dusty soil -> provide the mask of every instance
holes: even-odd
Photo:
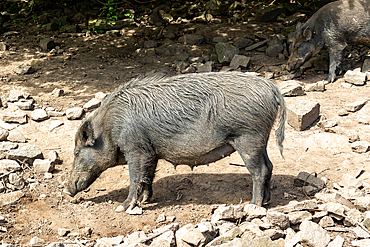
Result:
[[[1,213],[9,222],[5,224],[7,232],[0,232],[0,240],[18,245],[27,245],[32,237],[37,236],[49,242],[61,240],[57,232],[59,228],[66,228],[82,235],[81,240],[126,235],[138,230],[150,230],[167,223],[155,223],[158,216],[163,213],[167,216],[175,216],[175,221],[182,225],[199,222],[205,218],[210,219],[213,204],[248,204],[252,195],[252,179],[247,169],[241,166],[242,162],[238,154],[234,154],[208,166],[195,167],[193,171],[187,166],[178,166],[176,171],[171,164],[164,161],[159,162],[154,183],[154,197],[152,202],[142,206],[144,213],[137,216],[114,212],[116,208],[125,200],[128,194],[129,180],[127,166],[118,166],[105,171],[85,192],[81,192],[73,199],[61,193],[73,161],[74,135],[82,120],[71,121],[63,117],[58,119],[65,124],[49,133],[48,127],[53,118],[42,122],[29,121],[27,125],[22,125],[16,128],[28,138],[26,145],[32,144],[40,147],[43,151],[56,150],[63,161],[53,173],[53,179],[45,179],[42,174],[36,174],[31,170],[25,170],[24,178],[34,177],[38,183],[32,190],[29,185],[23,190],[25,195],[18,203],[1,208]],[[65,59],[65,55],[52,56],[40,50],[38,41],[45,36],[34,36],[22,32],[18,35],[2,39],[8,43],[10,50],[0,54],[1,95],[6,94],[13,88],[21,88],[28,92],[40,106],[50,106],[63,111],[74,106],[81,106],[93,97],[96,92],[110,93],[119,85],[138,75],[155,70],[165,70],[170,74],[177,74],[171,66],[176,57],[156,57],[149,63],[143,58],[131,56],[138,44],[144,37],[136,36],[137,30],[128,28],[121,37],[105,36],[81,37],[76,36],[63,38],[59,35],[54,36],[56,43],[67,52],[72,54],[71,59]],[[307,199],[301,189],[293,186],[293,179],[300,171],[315,172],[335,182],[339,182],[344,173],[355,174],[360,167],[364,166],[366,171],[360,178],[364,181],[369,182],[370,175],[368,171],[370,159],[368,154],[357,154],[353,152],[333,153],[331,150],[308,146],[306,140],[310,135],[326,131],[316,126],[298,133],[287,124],[284,145],[284,160],[279,154],[274,134],[271,135],[268,152],[274,165],[272,199],[266,208],[288,204],[292,199],[300,200]],[[369,126],[358,124],[353,113],[343,117],[338,117],[337,112],[348,103],[369,98],[370,86],[344,88],[337,82],[326,86],[326,92],[313,92],[301,97],[286,98],[287,106],[300,99],[307,99],[319,102],[321,106],[321,112],[326,118],[336,118],[339,124],[330,131],[340,134],[349,135],[350,131],[356,131],[362,140],[370,141]],[[230,26],[229,25],[198,25],[195,29],[209,41],[216,36],[223,35],[233,40],[246,34],[260,31],[265,34],[274,33],[274,24],[263,25],[243,24]],[[252,56],[253,67],[248,71],[264,66],[285,64],[286,60],[271,59],[262,53],[253,52],[246,55]],[[324,79],[325,73],[308,72],[301,80],[306,84]],[[29,75],[18,75],[14,73],[16,66],[21,65],[30,65],[37,70]],[[50,94],[55,87],[65,90],[65,96],[57,98]],[[93,230],[91,236],[83,235],[87,226]],[[209,43],[200,48],[210,52],[213,46]],[[288,192],[291,196],[285,197]]]

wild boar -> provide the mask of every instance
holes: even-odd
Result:
[[[238,151],[252,176],[253,184],[253,196],[251,203],[261,205],[270,199],[270,182],[273,166],[267,154],[266,147],[270,132],[276,119],[280,118],[276,131],[277,142],[282,155],[286,114],[284,99],[273,82],[264,78],[233,72],[188,74],[171,77],[156,76],[148,78],[139,78],[119,87],[103,102],[101,106],[84,121],[77,131],[75,138],[74,165],[65,192],[72,196],[88,187],[105,170],[116,165],[127,164],[129,168],[130,186],[128,197],[123,204],[124,209],[132,208],[140,201],[145,202],[153,195],[152,186],[158,159],[164,159],[175,164],[185,164],[194,166],[211,163]]]

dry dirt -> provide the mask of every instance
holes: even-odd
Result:
[[[118,166],[105,171],[85,192],[81,192],[73,199],[61,193],[73,161],[74,135],[82,120],[71,121],[63,117],[58,119],[65,124],[49,133],[48,129],[51,119],[41,122],[31,121],[16,128],[28,138],[26,145],[32,144],[40,147],[44,153],[50,150],[56,150],[63,161],[53,173],[53,179],[46,179],[41,175],[26,169],[24,178],[34,177],[39,183],[32,191],[28,185],[24,191],[25,195],[18,203],[2,207],[0,215],[7,216],[6,233],[0,232],[0,240],[18,245],[27,245],[32,237],[37,236],[49,242],[58,241],[69,237],[62,238],[56,233],[60,227],[83,233],[85,227],[92,228],[92,235],[80,238],[93,240],[98,238],[129,234],[138,230],[149,230],[166,223],[155,223],[158,216],[163,213],[167,216],[176,216],[175,221],[182,225],[199,222],[205,218],[210,218],[213,204],[248,204],[252,195],[252,181],[249,173],[236,153],[208,166],[195,167],[193,171],[187,166],[178,166],[176,171],[171,164],[164,161],[159,162],[153,187],[154,191],[153,202],[141,206],[145,212],[141,215],[130,215],[123,213],[116,213],[115,209],[124,201],[128,194],[129,179],[127,166]],[[137,47],[133,44],[141,39],[133,37],[135,30],[127,30],[122,37],[103,36],[62,38],[58,35],[54,36],[56,43],[65,50],[73,52],[72,60],[65,60],[63,55],[51,56],[36,52],[39,48],[39,39],[46,36],[34,36],[21,33],[11,38],[1,38],[9,44],[12,51],[3,52],[0,59],[1,95],[6,94],[13,88],[21,88],[28,92],[40,106],[50,106],[63,111],[73,106],[81,106],[93,97],[96,92],[110,93],[121,83],[142,74],[155,70],[165,69],[172,74],[176,73],[171,66],[176,57],[156,57],[152,63],[144,63],[142,59],[130,56]],[[343,174],[348,173],[354,175],[360,167],[364,166],[366,171],[360,179],[369,183],[370,158],[368,154],[357,154],[353,152],[334,153],[328,149],[314,148],[306,144],[306,139],[315,133],[326,132],[315,125],[306,131],[298,132],[287,125],[284,146],[284,160],[279,154],[274,134],[271,135],[268,152],[274,166],[273,176],[274,186],[270,203],[266,208],[288,204],[292,197],[285,198],[283,194],[288,193],[298,200],[308,199],[300,189],[293,186],[293,179],[300,171],[315,172],[335,182],[339,182]],[[339,126],[331,128],[331,132],[348,135],[350,131],[356,131],[363,140],[370,141],[370,127],[358,124],[353,113],[341,118],[336,113],[348,103],[369,98],[370,86],[344,88],[337,82],[326,86],[326,92],[313,92],[301,97],[286,98],[287,106],[300,99],[307,99],[319,102],[321,106],[321,114],[328,118],[336,118]],[[256,25],[223,26],[222,25],[198,26],[208,40],[215,36],[224,35],[232,39],[256,31]],[[254,67],[283,64],[287,62],[264,57],[263,53],[250,53]],[[30,65],[36,69],[36,73],[28,75],[15,75],[15,69],[19,64]],[[310,72],[301,80],[306,83],[314,82],[324,79],[325,74]],[[51,92],[55,87],[65,90],[65,96],[57,98],[51,96]],[[261,30],[265,33],[273,32],[273,27],[261,25]],[[211,46],[205,44],[204,48],[209,50]]]

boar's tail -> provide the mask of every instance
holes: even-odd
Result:
[[[286,120],[286,110],[284,98],[280,92],[277,92],[276,97],[277,102],[279,106],[279,119],[278,126],[275,133],[278,147],[282,158],[284,158],[283,153],[283,144],[282,144],[284,140],[285,122]]]

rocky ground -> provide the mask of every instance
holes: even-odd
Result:
[[[19,246],[110,246],[114,245],[129,246],[220,246],[308,246],[369,246],[369,180],[370,104],[366,54],[370,51],[368,46],[354,46],[347,49],[344,61],[344,69],[350,69],[346,76],[340,76],[334,83],[325,85],[322,81],[327,73],[327,56],[325,51],[304,65],[306,73],[289,73],[285,69],[289,48],[287,28],[291,28],[306,15],[292,15],[281,21],[265,23],[251,20],[242,22],[205,24],[177,20],[162,26],[130,24],[105,34],[91,34],[87,32],[60,32],[46,29],[40,32],[9,26],[0,39],[1,118],[0,125],[0,238],[3,243]],[[289,113],[284,145],[284,160],[280,157],[273,133],[267,150],[274,165],[272,199],[264,209],[250,206],[252,180],[237,153],[209,166],[196,167],[192,172],[188,166],[180,166],[175,170],[171,164],[161,160],[158,166],[154,183],[154,200],[129,214],[115,211],[128,195],[128,168],[124,166],[114,167],[105,172],[85,191],[72,198],[61,193],[73,162],[74,134],[86,115],[98,106],[101,100],[118,86],[140,75],[161,72],[170,75],[181,73],[195,73],[222,70],[239,70],[271,78],[284,92]],[[305,123],[309,128],[299,130]]]

